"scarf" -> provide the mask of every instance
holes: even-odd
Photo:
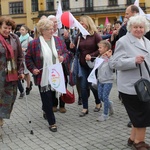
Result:
[[[41,49],[43,56],[43,68],[41,80],[40,87],[41,85],[41,92],[42,92],[46,91],[50,89],[49,76],[49,69],[48,67],[52,65],[53,65],[52,56],[53,55],[54,55],[56,59],[56,63],[58,63],[59,62],[58,57],[58,55],[55,44],[54,37],[51,38],[52,50],[45,41],[43,37],[44,36],[41,36],[39,37],[41,45]]]
[[[6,81],[9,82],[13,81],[17,81],[18,79],[17,67],[15,62],[14,53],[12,46],[8,43],[6,41],[2,35],[0,35],[0,41],[5,49],[6,51],[6,64],[7,68]]]
[[[25,34],[27,35],[21,35],[19,38],[19,39],[21,43],[29,38],[29,33]]]

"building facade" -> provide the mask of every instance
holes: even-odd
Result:
[[[118,16],[124,16],[125,10],[127,6],[133,4],[135,0],[60,0],[61,3],[63,12],[65,11],[69,11],[78,19],[80,15],[84,15],[83,14],[91,16],[97,26],[101,25],[99,24],[104,24],[106,16],[110,20],[108,21],[112,23],[120,17]],[[1,15],[4,15],[12,17],[15,21],[17,25],[21,25],[23,24],[27,25],[30,29],[33,29],[39,19],[42,15],[46,15],[47,16],[51,14],[56,15],[57,8],[59,1],[59,0],[0,0],[0,11]],[[146,13],[150,13],[150,5],[149,0],[139,0],[140,2],[140,6],[145,12]]]

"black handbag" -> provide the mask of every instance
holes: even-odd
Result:
[[[150,102],[150,81],[146,80],[148,79],[142,78],[142,73],[141,66],[140,64],[139,67],[140,71],[141,79],[138,80],[134,85],[137,95],[140,101],[145,102]],[[144,60],[144,63],[150,77],[150,72],[146,62]]]

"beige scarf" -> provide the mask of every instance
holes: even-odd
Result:
[[[40,36],[39,38],[40,40],[42,53],[43,55],[43,68],[41,81],[40,86],[41,84],[41,92],[42,92],[46,91],[50,89],[49,76],[49,66],[53,65],[52,56],[53,55],[54,55],[56,59],[56,63],[58,63],[59,62],[58,55],[56,48],[55,42],[54,39],[53,35],[51,39],[52,49],[50,48],[44,39],[43,36]]]

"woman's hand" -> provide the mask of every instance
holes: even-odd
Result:
[[[136,56],[135,61],[136,64],[140,64],[144,61],[145,57],[143,56]]]
[[[85,58],[86,61],[90,61],[91,59],[91,55],[87,54]]]
[[[40,70],[36,69],[34,69],[33,72],[34,75],[38,75],[40,72]]]
[[[25,75],[23,74],[21,74],[17,77],[20,79],[24,79]]]
[[[70,48],[73,49],[75,47],[74,43],[71,42],[70,44]]]
[[[28,48],[22,48],[22,50],[24,53],[27,49]]]

